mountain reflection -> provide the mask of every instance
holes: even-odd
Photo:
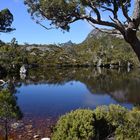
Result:
[[[85,68],[37,68],[39,69],[35,69],[29,70],[28,74],[20,77],[20,75],[16,76],[10,76],[5,77],[6,80],[10,79],[10,86],[12,91],[15,92],[14,86],[15,87],[20,87],[20,85],[25,84],[23,85],[28,85],[35,84],[33,85],[40,84],[49,84],[62,85],[68,82],[73,81],[79,81],[86,85],[87,88],[90,92],[92,94],[104,95],[105,94],[110,96],[115,100],[120,103],[125,103],[140,104],[140,70],[138,69],[132,70],[128,72],[124,70],[110,69],[105,69]]]

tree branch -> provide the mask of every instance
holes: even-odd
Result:
[[[114,19],[110,16],[109,16],[112,21],[118,25],[118,26],[124,30],[125,30],[125,27],[124,26],[119,19]]]
[[[96,14],[98,22],[99,21],[101,20],[101,16],[99,11],[94,5],[91,1],[92,0],[89,0],[89,5],[92,10],[93,8],[93,10]]]
[[[51,27],[49,28],[42,24],[38,21],[35,22],[44,28],[48,30],[54,29],[56,28]]]
[[[140,0],[135,0],[134,8],[132,17],[133,19],[132,20],[135,25],[135,29],[139,29],[138,28],[140,24]]]
[[[132,21],[128,14],[128,9],[127,11],[126,5],[128,4],[128,0],[127,0],[124,4],[122,0],[121,1],[121,6],[123,14],[128,21],[128,22],[132,22]]]
[[[104,29],[99,28],[90,22],[87,22],[96,29],[103,33],[109,34],[112,35],[112,34],[115,35],[122,35],[119,31],[114,29],[110,30]]]

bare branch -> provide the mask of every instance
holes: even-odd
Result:
[[[118,26],[124,30],[125,30],[125,26],[123,25],[119,19],[114,19],[110,16],[109,16],[112,21],[118,25]]]
[[[99,28],[90,22],[87,22],[96,29],[103,33],[109,34],[112,35],[112,34],[115,35],[122,35],[118,30],[112,29],[110,30]]]
[[[91,9],[94,9],[92,10],[96,13],[97,19],[99,22],[101,20],[101,16],[99,10],[95,7],[91,1],[92,0],[89,0],[90,5],[89,5]]]
[[[110,11],[113,15],[113,10],[110,8],[103,6],[99,6],[103,9],[105,9],[102,11]]]
[[[121,5],[123,14],[128,21],[128,22],[132,22],[132,21],[128,14],[128,10],[127,10],[126,6],[128,2],[128,0],[127,0],[124,4],[122,0],[121,1]]]
[[[48,30],[55,29],[57,29],[52,27],[49,28],[42,24],[38,21],[35,22],[44,28]]]

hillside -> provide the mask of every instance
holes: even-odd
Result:
[[[70,41],[66,43],[64,43],[60,45],[40,45],[34,44],[30,45],[28,44],[24,45],[10,44],[6,44],[2,42],[0,45],[0,65],[4,67],[10,71],[14,69],[19,69],[20,65],[27,64],[31,66],[67,66],[71,67],[72,66],[96,66],[113,68],[133,66],[135,67],[139,66],[139,63],[137,58],[135,54],[131,48],[120,36],[118,37],[106,34],[97,30],[93,30],[82,43],[78,44],[75,44]]]
[[[96,65],[102,65],[102,66],[110,64],[115,65],[126,66],[126,65],[131,63],[134,66],[138,66],[139,64],[138,60],[135,54],[130,46],[123,40],[122,36],[117,36],[106,34],[95,29],[96,30],[91,31],[91,32],[87,37],[82,43],[75,46],[75,51],[78,52],[79,57],[85,61],[85,62]]]

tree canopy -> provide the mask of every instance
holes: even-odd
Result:
[[[11,25],[14,19],[13,20],[13,16],[12,13],[8,10],[10,9],[3,9],[5,10],[1,10],[0,13],[0,32],[7,33],[5,32],[10,32],[14,30],[15,29],[11,28]]]
[[[47,0],[25,0],[25,4],[29,5],[28,6],[28,10],[33,18],[36,17],[40,17],[43,19],[47,19],[51,21],[51,25],[56,25],[54,26],[59,27],[66,30],[69,30],[69,25],[74,22],[78,20],[87,20],[87,21],[92,23],[93,24],[97,24],[105,26],[110,26],[114,28],[116,28],[122,31],[121,28],[123,28],[129,23],[134,21],[135,19],[135,27],[136,29],[139,24],[140,20],[140,16],[139,19],[136,14],[136,12],[134,9],[134,15],[132,18],[128,15],[129,9],[131,5],[131,0],[51,0],[53,1]],[[103,20],[102,15],[102,11],[108,11],[108,15],[111,21],[107,21]],[[124,15],[125,19],[124,21],[121,20],[122,16],[118,16],[118,12],[122,12],[123,16]],[[140,1],[138,0],[134,0],[138,2]]]

